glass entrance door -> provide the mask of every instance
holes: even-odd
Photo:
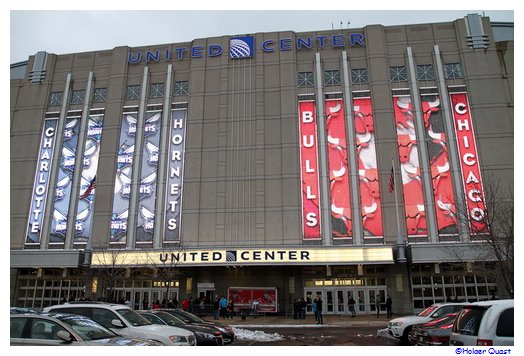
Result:
[[[351,314],[348,303],[351,295],[355,301],[354,307],[356,314],[376,314],[376,296],[380,296],[380,314],[385,313],[385,309],[386,287],[382,286],[374,286],[372,287],[343,287],[335,288],[331,287],[309,288],[305,288],[305,296],[307,303],[307,313],[312,314],[312,303],[317,295],[321,296],[323,303],[323,311],[327,314]]]

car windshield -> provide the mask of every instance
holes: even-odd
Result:
[[[432,305],[424,310],[420,313],[417,315],[420,316],[424,317],[428,316],[439,307],[435,305]]]
[[[118,335],[113,332],[88,318],[68,317],[63,317],[65,318],[60,318],[61,321],[67,324],[84,340],[96,340],[116,337]]]
[[[189,322],[190,323],[201,323],[206,321],[188,312],[181,310],[176,310],[176,314],[185,321]]]
[[[157,313],[152,313],[157,316],[169,325],[174,326],[182,326],[186,324],[184,321],[177,317],[169,313],[165,312],[155,312]]]
[[[141,315],[135,311],[131,309],[120,309],[116,310],[118,314],[128,321],[131,325],[135,326],[152,325],[152,323],[146,319]]]

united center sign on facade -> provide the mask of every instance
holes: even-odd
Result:
[[[356,264],[368,262],[385,263],[394,263],[392,247],[384,246],[361,248],[292,248],[267,249],[263,248],[237,249],[195,250],[170,250],[148,251],[102,251],[93,253],[92,266],[104,268],[110,266],[115,267],[148,266],[146,265],[165,266],[181,265],[186,266],[211,265],[275,265],[303,265],[324,263],[329,264]]]
[[[308,49],[315,49],[320,50],[326,47],[337,48],[345,48],[365,45],[364,39],[364,35],[360,33],[351,33],[349,34],[336,34],[289,38],[267,39],[261,42],[259,46],[256,45],[255,36],[243,36],[231,37],[229,41],[229,55],[231,59],[249,58],[254,57],[255,53],[258,49],[265,53],[271,53],[277,51],[286,51]],[[128,54],[128,63],[132,64],[164,61],[169,62],[191,58],[219,57],[225,52],[223,44],[213,43],[206,46],[202,45],[194,45],[190,47],[186,47],[182,46],[178,47],[158,49],[143,51],[138,50],[136,51],[131,50]]]

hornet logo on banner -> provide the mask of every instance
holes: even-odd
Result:
[[[254,56],[254,36],[244,36],[242,37],[232,37],[230,40],[230,58],[233,59],[250,58]]]

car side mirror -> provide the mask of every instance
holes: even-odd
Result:
[[[111,325],[116,327],[119,328],[124,328],[125,326],[122,322],[122,321],[118,319],[114,319],[111,321]]]
[[[57,337],[67,343],[71,343],[73,340],[73,338],[71,334],[67,331],[63,330],[59,330],[56,334]]]

